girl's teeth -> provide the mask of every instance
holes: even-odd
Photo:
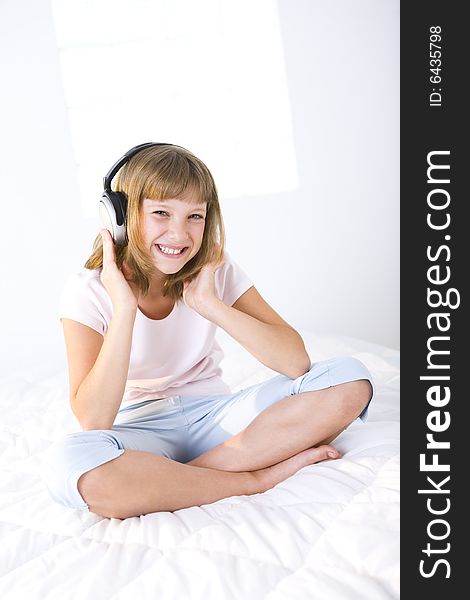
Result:
[[[158,245],[159,249],[164,253],[169,254],[180,254],[182,253],[184,249],[176,250],[171,249],[160,245]]]

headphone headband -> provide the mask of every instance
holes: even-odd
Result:
[[[111,191],[111,184],[114,177],[119,170],[134,156],[142,149],[148,147],[164,145],[169,145],[171,144],[157,143],[143,143],[132,148],[121,157],[111,168],[103,179],[104,189],[107,193]]]

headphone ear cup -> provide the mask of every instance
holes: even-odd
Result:
[[[99,212],[102,225],[110,232],[116,245],[124,245],[128,242],[126,228],[127,202],[127,197],[122,192],[104,191],[99,204]]]

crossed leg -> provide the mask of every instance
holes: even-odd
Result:
[[[126,450],[122,455],[83,474],[78,480],[78,491],[94,513],[108,517],[125,518],[163,510],[171,511],[190,506],[200,505],[233,495],[259,493],[271,488],[305,466],[329,458],[339,458],[339,452],[327,444],[361,413],[371,396],[371,386],[367,380],[359,380],[312,392],[303,392],[280,401],[261,412],[247,427],[231,438],[188,463],[184,464],[144,451]]]
[[[333,440],[351,423],[360,415],[372,396],[372,387],[368,380],[362,379],[315,391],[303,392],[283,399],[263,411],[244,429],[229,439],[187,463],[189,465],[231,471],[252,471],[276,464],[310,447],[328,444]],[[337,458],[340,454],[335,450],[332,458]]]

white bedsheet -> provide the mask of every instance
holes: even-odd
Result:
[[[319,360],[334,356],[355,356],[364,362],[374,376],[376,392],[367,423],[355,422],[333,442],[343,455],[341,459],[308,466],[264,494],[232,497],[207,505],[123,520],[109,519],[64,508],[51,500],[37,475],[42,454],[54,439],[80,428],[68,408],[66,367],[61,361],[27,366],[0,381],[1,424],[0,429],[0,598],[24,600],[99,600],[103,599],[216,600],[381,600],[399,598],[399,352],[352,338],[313,335],[302,331],[311,360]],[[225,335],[220,337],[226,353],[223,365],[226,382],[234,391],[276,374],[256,361]]]

